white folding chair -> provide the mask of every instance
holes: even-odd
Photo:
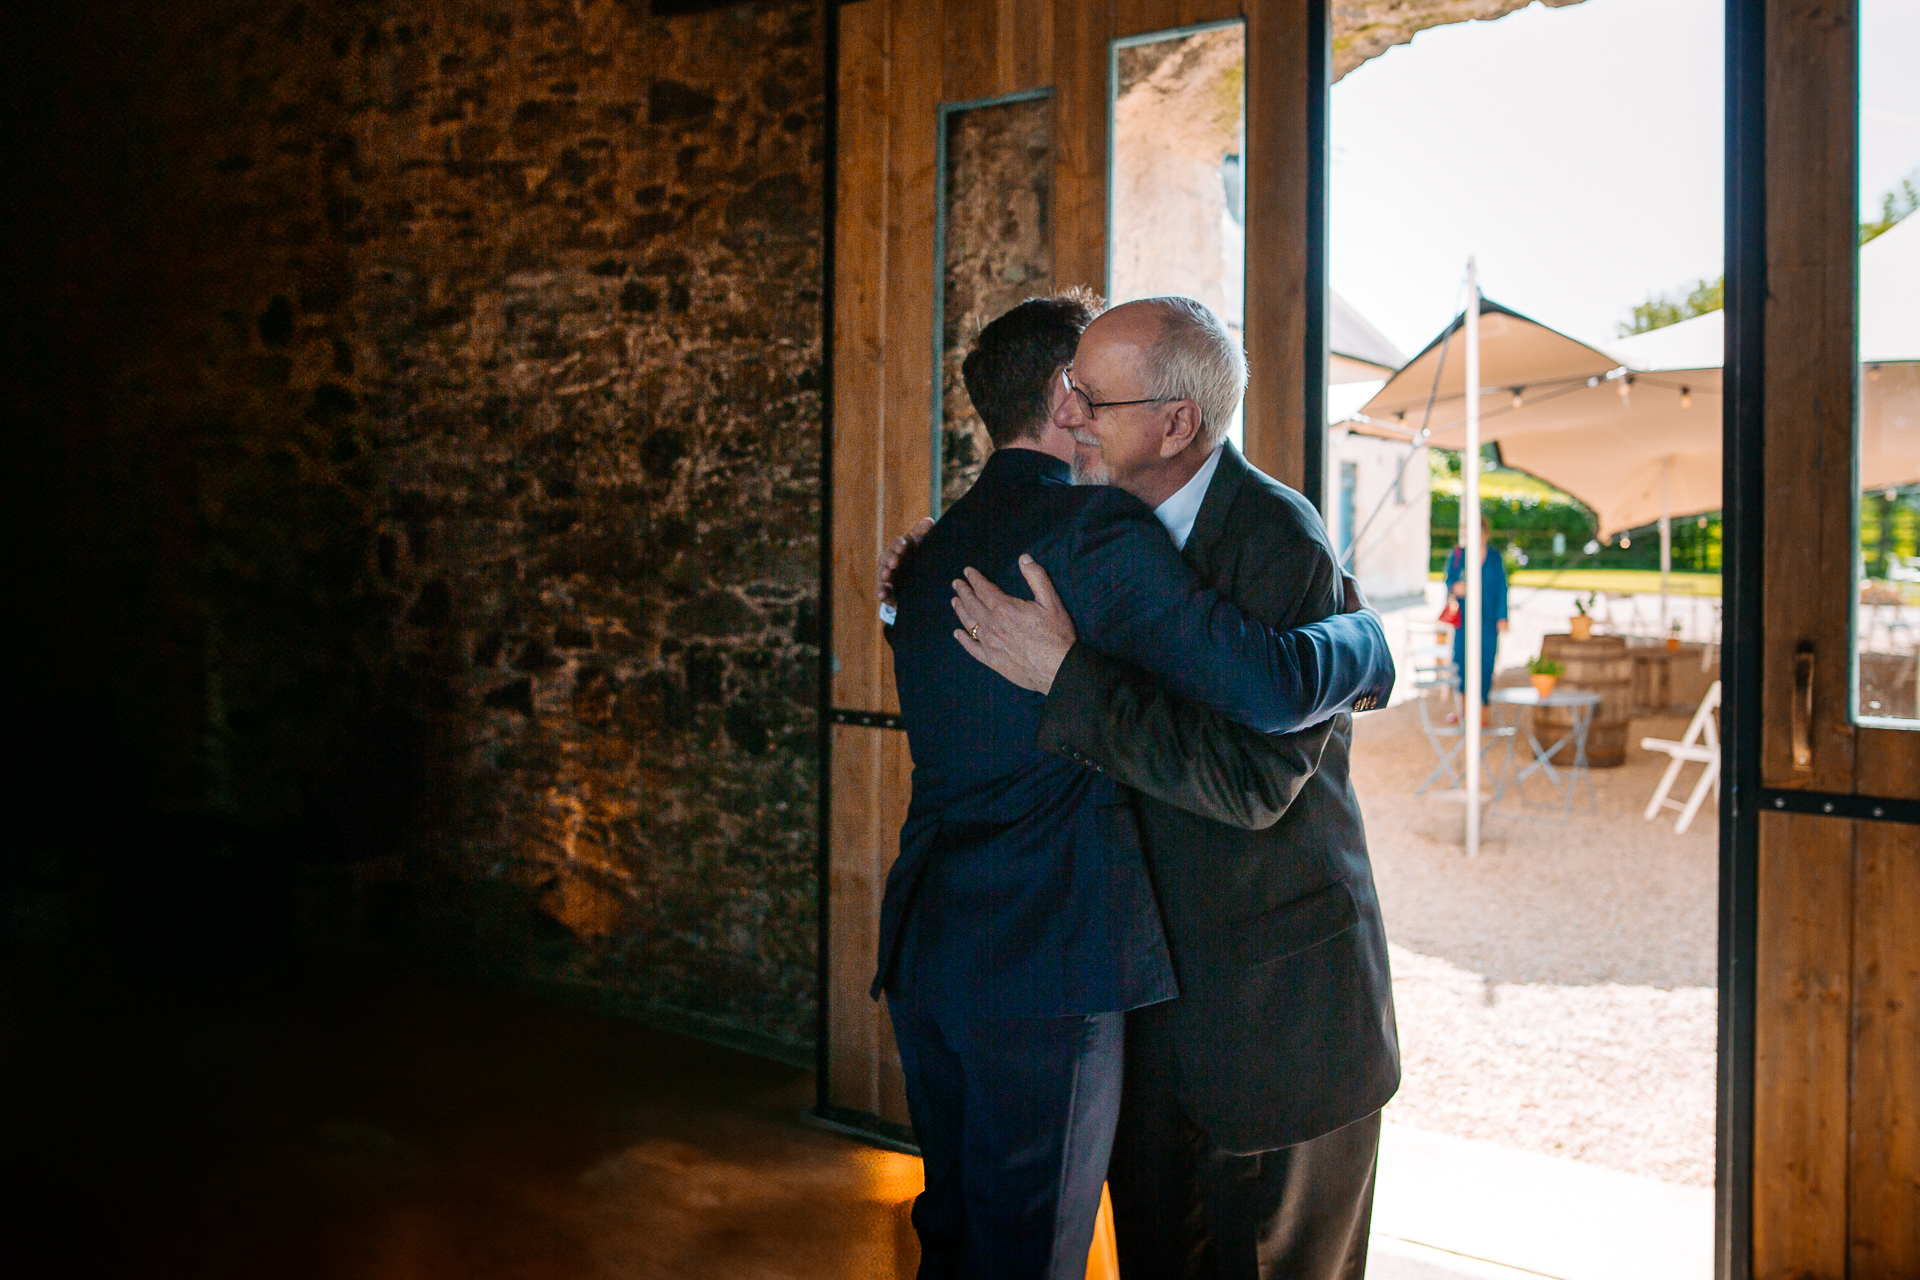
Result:
[[[1680,815],[1675,828],[1676,835],[1686,831],[1710,789],[1717,796],[1721,757],[1715,715],[1721,699],[1721,682],[1715,681],[1709,687],[1690,723],[1683,739],[1678,741],[1649,737],[1641,739],[1641,749],[1667,754],[1672,758],[1642,816],[1651,821],[1663,808],[1678,810]],[[1702,763],[1704,770],[1685,804],[1668,798],[1682,766],[1689,762]]]
[[[1457,721],[1462,708],[1456,685],[1458,677],[1452,658],[1452,626],[1437,622],[1409,623],[1410,665],[1422,728],[1436,756],[1436,765],[1414,792],[1421,795],[1443,778],[1454,791],[1465,787],[1460,770],[1456,767],[1465,745],[1464,727]],[[1490,725],[1482,730],[1482,756],[1500,740],[1516,733],[1512,726]],[[1503,777],[1496,777],[1496,792],[1503,791]],[[1414,642],[1416,633],[1424,633],[1427,643]],[[1451,714],[1451,724],[1442,716]]]

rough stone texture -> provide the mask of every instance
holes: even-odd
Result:
[[[1490,21],[1527,7],[1532,0],[1335,0],[1333,11],[1333,76],[1336,80],[1393,46],[1410,42],[1422,29],[1470,20]],[[1568,7],[1583,0],[1538,0],[1546,8]]]
[[[1235,333],[1243,327],[1245,238],[1240,223],[1244,209],[1229,210],[1228,157],[1237,169],[1244,138],[1245,30],[1233,25],[1123,48],[1120,56],[1118,94],[1114,109],[1111,287],[1115,301],[1160,295],[1188,296],[1207,304]]]
[[[36,642],[67,688],[93,686],[118,718],[150,811],[196,811],[359,861],[374,913],[462,943],[498,972],[609,993],[638,1008],[684,1012],[799,1048],[812,1040],[814,1006],[823,73],[813,5],[758,3],[663,20],[636,3],[198,0],[181,6],[96,5],[34,19],[11,52],[24,112],[8,132],[42,150],[9,199],[29,233],[9,264],[28,274],[34,350],[9,377],[53,490],[20,518],[58,557],[36,590],[76,602]]]
[[[353,240],[369,354],[364,378],[388,444],[392,499],[382,528],[415,601],[397,637],[400,659],[448,697],[434,734],[458,793],[445,828],[458,834],[456,872],[521,886],[566,930],[565,945],[537,965],[566,980],[609,985],[801,1044],[811,1039],[814,973],[819,384],[821,74],[810,9],[760,5],[670,22],[637,22],[625,5],[555,9],[518,5],[505,21],[454,4],[390,16],[383,41],[360,58],[366,96],[354,113]]]
[[[1028,297],[1050,292],[1053,282],[1051,101],[1038,99],[952,113],[948,118],[942,385],[942,506],[950,506],[972,486],[992,449],[991,438],[967,394],[960,367],[976,335],[985,324]]]

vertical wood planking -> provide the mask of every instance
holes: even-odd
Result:
[[[886,373],[887,107],[886,0],[863,0],[841,7],[838,137],[836,168],[834,402],[832,453],[833,511],[830,598],[833,649],[832,700],[837,707],[874,708],[881,693],[883,643],[869,585],[883,532],[879,523]]]
[[[886,358],[887,141],[888,130],[887,0],[866,0],[840,8],[840,44],[836,227],[833,478],[834,492],[830,593],[833,643],[831,697],[834,706],[872,708],[880,693],[882,641],[868,586],[881,533],[879,522]],[[825,1094],[832,1104],[870,1112],[877,1100],[873,1006],[865,991],[871,971],[876,921],[866,904],[872,898],[880,763],[872,731],[836,727],[829,735],[827,1032],[829,1060]]]
[[[943,5],[940,0],[887,0],[892,6],[888,187],[887,320],[888,342],[884,448],[882,462],[881,526],[889,537],[930,514],[932,482],[931,412],[937,110],[943,88]]]
[[[1055,0],[1053,22],[1053,83],[1055,87],[1055,288],[1084,287],[1106,294],[1107,186],[1108,155],[1107,58],[1111,13],[1110,4],[1083,0]]]
[[[1184,0],[1115,0],[1113,7],[1113,23],[1112,38],[1122,38],[1169,30],[1187,25],[1194,20],[1187,16],[1192,6]]]
[[[1327,0],[1248,0],[1248,25],[1246,202],[1249,246],[1246,287],[1246,335],[1249,375],[1244,422],[1245,455],[1254,465],[1294,488],[1305,488],[1306,315],[1308,194],[1305,179],[1309,160],[1308,5]]]
[[[835,850],[829,893],[834,932],[829,964],[831,1051],[829,1099],[837,1105],[871,1113],[878,1102],[878,1049],[873,1013],[875,1006],[868,993],[876,953],[877,917],[869,905],[878,891],[875,852],[880,840],[877,795],[881,759],[874,731],[842,726],[833,729],[836,799],[832,836]]]
[[[828,968],[829,1100],[835,1105],[872,1113],[879,1105],[875,1005],[868,993],[877,947],[877,911],[874,906],[883,876],[875,852],[882,846],[879,795],[881,768],[879,730],[837,725],[832,729],[832,810],[829,828],[831,844],[829,899],[830,938]]]
[[[1001,30],[1006,33],[1004,45],[1009,63],[1010,77],[1001,92],[1012,92],[1042,87],[1053,83],[1053,44],[1054,10],[1050,3],[1033,3],[1029,0],[1000,0],[1003,14]]]
[[[1755,1015],[1754,1218],[1754,1275],[1761,1279],[1845,1275],[1847,1243],[1849,1057],[1851,1022],[1853,825],[1843,820],[1762,812],[1760,826]]]
[[[1890,1280],[1920,1276],[1920,926],[1920,827],[1866,821],[1858,824],[1854,906],[1853,1002],[1855,1031],[1854,1088],[1850,1120],[1851,1177],[1850,1280]]]
[[[880,772],[878,816],[880,836],[879,855],[876,860],[876,885],[881,889],[898,851],[898,836],[905,819],[910,794],[912,765],[906,734],[895,731],[884,732],[880,746]],[[897,1049],[883,1007],[875,1006],[879,1011],[876,1115],[902,1125],[911,1123],[905,1099],[904,1077]],[[881,896],[877,890],[869,907],[874,918],[878,918]]]
[[[1920,732],[1892,729],[1862,728],[1857,731],[1855,788],[1859,794],[1891,798],[1920,800]]]
[[[1001,0],[944,0],[941,16],[940,42],[942,61],[939,100],[945,102],[965,101],[994,96],[1006,90],[999,88],[1002,34],[1000,28],[1002,16]]]
[[[1241,17],[1244,7],[1239,0],[1116,0],[1114,7],[1114,38],[1120,38]]]
[[[1854,785],[1854,737],[1849,715],[1852,594],[1857,212],[1857,37],[1854,0],[1769,0],[1767,7],[1767,272],[1764,409],[1768,512],[1766,527],[1763,649],[1765,721],[1761,770],[1768,785],[1851,792]],[[1797,771],[1792,764],[1792,722],[1796,649],[1805,641],[1814,647],[1812,771]]]

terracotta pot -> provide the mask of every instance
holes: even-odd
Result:
[[[1530,680],[1539,697],[1543,699],[1550,697],[1559,677],[1554,675],[1532,674]]]
[[[1677,637],[1671,636],[1666,641],[1667,647],[1670,652],[1680,652],[1682,645],[1682,640]]]
[[[1585,640],[1591,638],[1592,624],[1592,618],[1585,615],[1576,615],[1569,620],[1570,635],[1574,640]]]

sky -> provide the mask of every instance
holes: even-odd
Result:
[[[1332,89],[1331,284],[1410,357],[1426,345],[1461,306],[1465,259],[1476,256],[1484,295],[1584,341],[1606,343],[1636,303],[1722,273],[1723,0],[1589,0],[1562,10],[1534,5],[1493,23],[1469,22],[1431,29],[1350,73]],[[1864,206],[1877,213],[1881,193],[1920,166],[1920,4],[1912,0],[1862,0],[1863,92],[1861,179]]]

